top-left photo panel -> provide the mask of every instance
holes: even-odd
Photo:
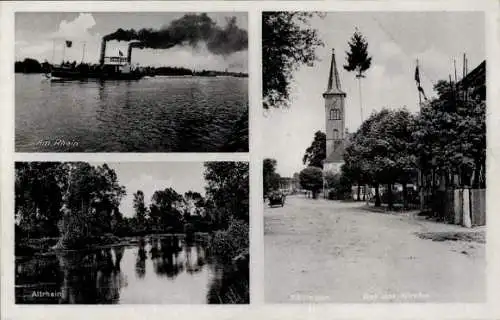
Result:
[[[248,17],[246,12],[153,12],[149,13],[115,12],[16,12],[15,18],[15,152],[248,152],[249,101],[248,96]]]

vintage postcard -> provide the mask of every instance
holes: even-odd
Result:
[[[500,267],[497,205],[500,150],[500,111],[495,102],[500,99],[500,8],[494,0],[347,1],[112,1],[0,2],[0,7],[1,183],[1,319],[295,319],[500,319]]]

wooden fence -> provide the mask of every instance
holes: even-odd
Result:
[[[436,191],[430,196],[426,197],[426,202],[435,217],[448,223],[460,225],[467,227],[486,225],[486,189],[466,189],[451,189],[444,191]]]

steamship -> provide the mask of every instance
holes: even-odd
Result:
[[[106,46],[106,40],[102,39],[101,46],[99,65],[95,66],[81,64],[77,66],[73,64],[62,64],[58,66],[54,66],[48,76],[52,80],[82,80],[89,79],[112,80],[138,80],[144,77],[145,73],[140,67],[132,65],[131,59],[132,53],[132,43],[129,44],[126,57],[121,56],[105,56]]]

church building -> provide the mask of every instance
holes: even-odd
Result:
[[[325,118],[326,124],[325,128],[326,132],[326,158],[323,165],[324,171],[340,172],[341,167],[343,163],[343,158],[346,134],[345,121],[345,101],[346,93],[342,91],[335,58],[335,52],[333,48],[332,50],[331,64],[329,73],[327,90],[323,93],[323,97],[325,100]]]

